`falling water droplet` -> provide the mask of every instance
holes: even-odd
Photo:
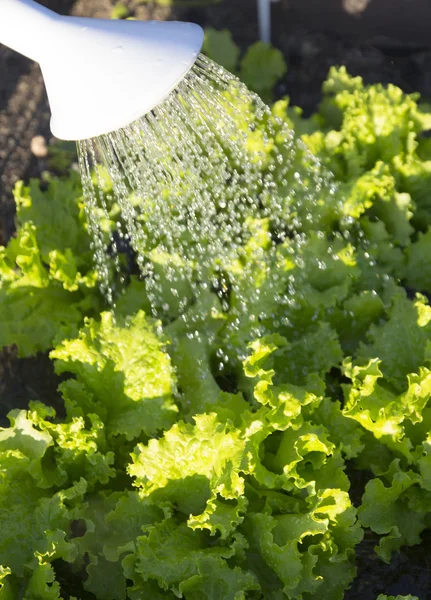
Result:
[[[202,295],[212,291],[220,303],[215,312],[229,310],[233,316],[229,325],[233,332],[239,329],[244,318],[255,336],[264,333],[265,320],[272,316],[263,306],[293,306],[295,299],[295,283],[288,273],[283,281],[278,264],[297,259],[296,264],[300,269],[301,257],[289,256],[289,231],[295,227],[299,233],[313,207],[317,207],[325,187],[330,194],[332,182],[328,174],[283,121],[274,117],[267,106],[232,75],[205,57],[199,56],[190,72],[170,95],[156,108],[125,128],[79,144],[80,163],[89,231],[92,235],[95,260],[101,288],[110,303],[114,303],[116,297],[112,282],[116,272],[124,279],[119,253],[132,251],[154,316],[162,318],[171,311],[181,314]],[[280,326],[289,326],[289,318],[280,316]],[[309,213],[303,211],[298,199],[303,199]],[[109,181],[109,193],[103,190],[105,179]],[[300,249],[301,237],[298,232],[296,243]],[[124,50],[118,46],[113,52]],[[258,275],[260,283],[253,283]]]

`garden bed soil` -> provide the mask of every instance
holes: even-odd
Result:
[[[320,88],[331,65],[344,64],[353,75],[362,75],[366,82],[394,83],[409,93],[417,90],[427,99],[431,99],[431,55],[428,25],[431,21],[431,3],[427,0],[343,0],[284,0],[273,6],[274,42],[285,54],[289,67],[288,73],[278,87],[278,95],[289,94],[293,103],[302,107],[307,114],[315,109],[320,99]],[[49,141],[49,109],[39,66],[0,46],[0,244],[5,242],[14,232],[14,205],[11,189],[19,178],[39,177],[47,165],[44,159],[36,158],[29,149],[34,135],[42,135]],[[425,535],[422,545],[401,551],[390,565],[384,565],[372,550],[378,538],[367,534],[357,553],[358,576],[345,600],[375,600],[379,593],[416,595],[422,600],[431,599],[431,572],[429,563],[431,535]],[[0,422],[5,425],[7,412],[13,408],[25,408],[30,400],[41,400],[62,411],[57,389],[60,379],[54,374],[51,361],[45,354],[29,359],[18,359],[15,348],[0,352]],[[217,29],[230,28],[235,40],[243,49],[257,39],[258,32],[255,5],[251,0],[230,0],[205,8],[169,8],[128,0],[123,2],[137,18],[178,19],[191,20]],[[45,0],[41,2],[60,12],[82,16],[109,17],[112,9],[112,0],[79,0],[73,5],[72,0]],[[365,472],[356,473],[349,464],[349,475],[353,483],[351,492],[353,501],[358,505],[368,478]]]

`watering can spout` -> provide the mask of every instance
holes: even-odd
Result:
[[[0,42],[40,63],[46,86],[52,114],[51,129],[56,137],[67,140],[78,140],[99,136],[126,126],[161,103],[185,76],[195,63],[203,42],[203,31],[198,25],[178,22],[151,22],[108,20],[61,16],[30,0],[0,0]]]
[[[43,53],[49,42],[49,36],[56,19],[61,17],[57,14],[42,6],[33,2],[25,0],[0,0],[0,43],[5,45],[35,61],[39,62]]]

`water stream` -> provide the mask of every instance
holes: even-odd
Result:
[[[250,220],[268,218],[271,223],[271,237],[275,246],[288,236],[298,218],[291,209],[299,192],[310,203],[319,201],[321,191],[332,186],[327,173],[283,121],[272,116],[269,108],[232,75],[205,57],[200,56],[192,70],[164,102],[151,112],[125,128],[78,144],[79,156],[88,221],[101,288],[112,306],[118,293],[113,281],[122,287],[121,262],[118,250],[119,242],[129,244],[133,249],[154,315],[169,309],[160,305],[160,266],[163,265],[164,286],[169,279],[171,295],[178,295],[179,311],[186,307],[189,297],[181,292],[186,281],[196,295],[200,289],[207,289],[225,266],[239,259],[250,233]],[[299,163],[306,165],[306,176],[297,170]],[[115,233],[106,226],[112,222],[114,214]]]

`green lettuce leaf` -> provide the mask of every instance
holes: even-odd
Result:
[[[235,546],[210,545],[207,537],[204,533],[190,530],[185,524],[173,519],[168,519],[156,526],[149,526],[145,534],[138,539],[138,546],[135,559],[135,570],[145,580],[155,580],[162,589],[171,590],[178,594],[184,594],[185,598],[193,600],[200,598],[207,600],[245,600],[247,591],[258,590],[259,586],[253,574],[238,567],[231,568],[226,560],[235,556]]]
[[[418,239],[409,246],[406,250],[407,259],[406,270],[406,282],[409,287],[419,292],[431,293],[431,271],[429,258],[431,249],[431,228],[424,234],[419,232]]]
[[[422,506],[416,505],[414,491],[416,486],[420,485],[421,480],[420,476],[412,471],[402,471],[399,467],[399,462],[395,461],[391,467],[393,477],[388,473],[389,486],[385,486],[384,482],[380,479],[373,479],[366,486],[359,513],[359,519],[362,527],[370,527],[374,532],[383,536],[375,549],[377,553],[385,562],[389,562],[393,551],[397,551],[404,545],[414,545],[420,543],[420,535],[425,528],[425,516],[427,512],[426,506],[431,497],[429,493]]]
[[[169,357],[164,351],[164,342],[158,337],[153,324],[148,320],[142,311],[132,318],[115,320],[112,313],[102,313],[100,322],[88,320],[78,339],[66,340],[51,353],[57,373],[73,373],[77,382],[67,382],[60,387],[66,393],[70,415],[83,416],[92,412],[98,415],[105,424],[108,435],[121,435],[132,441],[142,434],[153,435],[159,430],[168,428],[174,421],[177,409],[173,401],[173,394],[175,390],[175,378]]]
[[[416,147],[416,135],[428,126],[427,119],[417,107],[418,95],[405,95],[400,88],[392,85],[385,87],[381,85],[364,86],[361,77],[352,78],[348,75],[345,68],[331,68],[328,79],[323,88],[325,98],[320,108],[320,114],[324,120],[324,125],[332,130],[327,133],[324,142],[324,150],[331,158],[331,165],[339,179],[354,178],[371,169],[380,160],[388,164],[399,154],[412,154]]]
[[[411,463],[413,459],[412,453],[414,449],[410,439],[406,435],[406,429],[409,423],[414,424],[423,422],[422,414],[428,402],[431,391],[431,372],[425,368],[420,368],[418,374],[407,375],[408,389],[400,395],[390,390],[384,383],[381,362],[377,359],[373,359],[364,365],[354,365],[346,360],[344,367],[344,374],[353,381],[352,385],[343,385],[345,400],[343,415],[349,418],[354,419],[370,432],[381,442],[389,447],[392,451],[403,454]],[[411,435],[411,426],[407,431]]]
[[[250,46],[241,62],[240,75],[241,80],[251,89],[264,98],[270,97],[273,89],[278,80],[287,72],[287,67],[282,52],[269,44],[259,41]]]
[[[159,440],[150,440],[148,446],[138,445],[132,456],[133,463],[129,467],[129,474],[135,478],[135,484],[141,487],[147,495],[161,489],[163,499],[174,498],[179,508],[187,514],[203,508],[212,490],[226,499],[234,499],[243,494],[244,480],[240,473],[241,467],[247,467],[242,464],[245,447],[245,440],[241,439],[240,432],[229,423],[224,424],[219,421],[216,414],[195,415],[195,425],[180,423],[175,425]]]
[[[426,344],[431,334],[431,309],[426,302],[425,298],[417,296],[413,302],[409,301],[404,294],[399,293],[393,297],[392,304],[388,311],[388,320],[380,326],[372,325],[368,333],[370,344],[362,346],[359,352],[359,356],[380,359],[382,372],[387,381],[398,391],[404,391],[407,386],[407,375],[418,372],[420,366],[424,364]]]
[[[415,596],[409,595],[404,596],[402,595],[393,596],[389,596],[382,594],[380,594],[377,598],[377,600],[418,600],[420,599]]]
[[[276,575],[276,580],[280,581],[285,595],[290,599],[301,598],[303,593],[312,598],[342,599],[346,588],[355,575],[353,547],[362,540],[362,532],[356,520],[356,511],[351,505],[347,494],[338,490],[328,490],[314,499],[311,509],[306,514],[292,514],[272,516],[264,513],[251,514],[246,518],[245,527],[250,545],[249,563],[260,576],[260,582],[267,598],[278,597],[273,592],[274,579],[270,579],[268,569]],[[261,559],[255,556],[256,551]]]
[[[6,567],[6,568],[0,565],[0,600],[14,600],[13,590],[10,581],[11,569]]]
[[[205,28],[205,37],[202,51],[211,59],[232,73],[236,72],[240,51],[239,47],[233,41],[231,32],[227,30],[218,31],[212,28]]]
[[[0,329],[0,346],[17,344],[20,356],[29,356],[48,349],[52,346],[54,340],[69,335],[75,335],[82,317],[80,306],[83,297],[76,293],[67,292],[60,283],[52,281],[42,261],[36,238],[36,228],[31,224],[25,224],[20,230],[17,237],[11,240],[7,249],[0,248],[0,309],[2,316],[2,325]]]

